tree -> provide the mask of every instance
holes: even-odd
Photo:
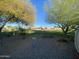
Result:
[[[48,11],[48,17],[47,21],[50,23],[54,23],[60,27],[64,33],[65,34],[66,34],[74,30],[76,25],[78,25],[79,23],[79,2],[78,4],[79,0],[51,0],[50,8],[49,6],[47,13]]]
[[[29,0],[0,0],[0,16],[1,20],[0,18],[0,24],[3,24],[1,25],[0,26],[0,33],[1,31],[4,27],[6,24],[6,23],[10,21],[10,22],[15,21],[17,21],[17,19],[23,21],[24,23],[31,24],[34,22],[35,13],[34,8],[30,2],[27,1]],[[4,19],[5,17],[5,21]]]

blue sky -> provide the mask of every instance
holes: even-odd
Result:
[[[47,1],[45,0],[31,0],[32,4],[35,6],[36,10],[36,17],[34,26],[41,27],[39,26],[44,26],[48,27],[49,26],[53,26],[53,24],[49,24],[45,21],[46,19],[46,13],[44,7],[44,3]]]

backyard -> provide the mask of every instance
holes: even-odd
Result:
[[[0,59],[79,59],[79,15],[79,0],[0,0]]]
[[[9,33],[8,35],[8,33],[4,36],[6,37],[2,37],[3,43],[2,42],[2,47],[0,51],[1,56],[2,55],[5,55],[10,56],[6,58],[9,59],[76,59],[78,58],[77,53],[75,49],[74,43],[73,40],[71,40],[67,38],[66,39],[61,31],[35,31],[34,33],[30,33],[22,34],[24,33],[18,34],[17,34],[14,36],[13,36]]]

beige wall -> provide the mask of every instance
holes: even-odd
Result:
[[[75,46],[78,53],[79,51],[79,31],[78,29],[75,33]]]
[[[51,27],[31,27],[32,30],[61,30],[61,28]]]

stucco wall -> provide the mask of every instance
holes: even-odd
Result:
[[[77,29],[75,33],[75,46],[78,53],[79,51],[79,29]]]

